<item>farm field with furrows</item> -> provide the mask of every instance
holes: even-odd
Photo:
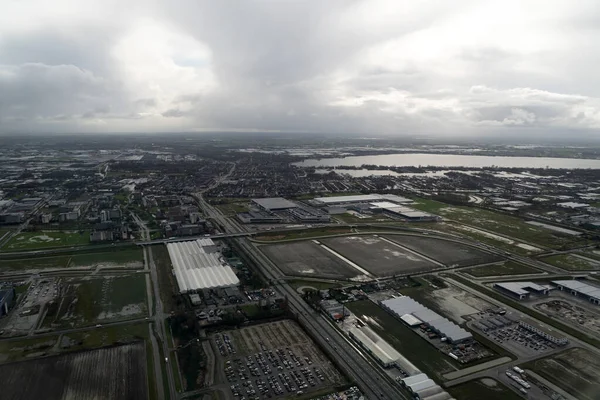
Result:
[[[2,376],[2,386],[0,397],[4,400],[28,400],[33,399],[56,400],[68,400],[72,399],[83,400],[108,399],[115,400],[144,399],[148,397],[146,374],[146,350],[143,343],[131,344],[44,358],[35,360],[0,365],[0,376]]]

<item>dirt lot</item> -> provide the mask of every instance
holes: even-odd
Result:
[[[387,242],[380,238],[373,236],[347,236],[320,240],[322,243],[376,276],[381,277],[391,276],[397,274],[408,274],[416,272],[425,272],[436,268],[438,266],[416,254]]]
[[[542,273],[542,271],[538,269],[522,264],[511,261],[506,261],[495,264],[476,267],[463,270],[463,272],[475,277],[481,277],[511,275],[533,274]]]
[[[90,279],[86,278],[61,278],[58,283],[58,292],[55,298],[46,304],[45,317],[42,325],[46,327],[61,328],[84,326],[102,322],[138,318],[147,315],[145,276],[136,273],[136,275],[107,277]]]
[[[388,235],[386,238],[427,256],[446,265],[459,267],[486,263],[503,260],[495,255],[483,252],[468,246],[462,245],[459,243],[433,238],[425,238],[416,236],[404,235]]]
[[[526,364],[525,368],[530,369],[556,384],[572,395],[579,399],[586,400],[593,400],[597,399],[600,392],[600,360],[597,355],[581,348],[573,348],[560,353],[556,355]]]
[[[226,380],[233,393],[248,397],[257,396],[257,398],[278,397],[294,395],[300,390],[304,393],[316,392],[328,387],[337,386],[345,382],[344,378],[297,324],[289,319],[215,334],[211,338],[216,349],[215,354],[224,360],[224,364]]]
[[[133,344],[46,358],[36,360],[0,365],[0,372],[2,387],[2,399],[13,400],[43,399],[47,400],[72,399],[90,400],[95,399],[148,399],[148,394],[146,378],[146,360],[145,347],[143,343]]]
[[[456,286],[450,286],[444,289],[434,290],[428,293],[430,299],[437,304],[439,310],[447,317],[458,323],[464,322],[464,316],[478,313],[490,307],[490,304],[484,300],[464,291]]]
[[[453,387],[448,389],[449,393],[458,399],[475,399],[498,400],[518,400],[522,398],[513,391],[501,383],[495,380],[487,378],[477,380],[473,380]]]
[[[597,334],[600,334],[600,314],[589,311],[566,300],[562,299],[556,299],[536,304],[532,307],[544,313],[568,322],[576,326],[584,327]]]
[[[285,274],[289,275],[318,277],[322,277],[332,279],[346,279],[353,278],[361,273],[331,253],[311,241],[303,241],[283,244],[265,245],[259,247]]]

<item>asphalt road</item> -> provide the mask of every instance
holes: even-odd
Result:
[[[158,279],[157,268],[153,258],[152,250],[147,247],[144,248],[145,256],[145,267],[150,270],[150,274],[153,292],[152,298],[154,305],[154,331],[152,337],[153,352],[155,363],[155,371],[157,386],[157,395],[160,399],[164,399],[164,383],[160,365],[168,361],[162,359],[157,347],[161,344],[164,357],[168,358],[170,354],[164,322],[168,315],[164,313],[163,305],[161,300]],[[169,399],[176,399],[177,395],[173,373],[173,369],[168,365],[166,366],[169,394]],[[138,225],[143,239],[150,239],[149,230],[143,221],[136,215],[132,213],[134,219]],[[174,362],[173,359],[168,362]]]
[[[86,331],[98,329],[96,326],[88,326],[84,327],[76,328],[57,330],[53,330],[45,332],[39,333],[34,333],[32,336],[36,338],[41,337],[46,337],[55,336],[61,334],[68,334],[70,333]],[[101,327],[109,327],[132,324],[142,322],[149,322],[148,318],[137,318],[128,320],[109,323],[105,323],[101,324]],[[30,338],[30,336],[15,336],[13,337],[0,337],[0,341],[17,341],[25,339]]]
[[[364,355],[334,327],[319,314],[315,312],[300,296],[296,291],[283,280],[280,272],[266,257],[244,238],[233,239],[244,253],[249,257],[253,259],[265,277],[273,282],[278,282],[277,289],[287,298],[290,309],[297,314],[299,322],[304,326],[323,349],[334,359],[344,372],[356,383],[364,394],[370,399],[381,399],[385,400],[402,399],[409,399],[410,397],[400,390],[399,386],[391,382],[389,377],[376,365],[369,358]],[[218,223],[229,233],[240,233],[240,227],[230,221],[206,202],[200,196],[199,200],[207,215]]]
[[[394,384],[389,382],[389,378],[369,358],[365,356],[333,326],[309,306],[291,286],[281,280],[276,268],[272,267],[267,259],[254,246],[243,239],[237,239],[236,241],[249,257],[253,258],[266,277],[275,282],[280,282],[276,287],[286,296],[290,309],[296,313],[299,321],[319,343],[338,363],[342,369],[351,379],[355,381],[366,396],[370,399],[390,399],[409,398]]]

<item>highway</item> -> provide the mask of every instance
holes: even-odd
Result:
[[[152,250],[148,247],[144,247],[146,267],[149,268],[153,293],[154,309],[154,334],[151,335],[153,348],[155,371],[157,386],[157,396],[164,399],[163,378],[160,365],[167,360],[163,360],[158,351],[158,344],[162,345],[163,356],[168,358],[170,354],[164,322],[168,315],[164,313],[159,289],[157,268],[153,258]],[[176,399],[177,395],[173,373],[173,369],[168,365],[166,366],[169,394],[169,399]],[[143,221],[135,214],[131,214],[139,227],[142,238],[147,240],[150,237],[148,228]]]
[[[297,314],[300,323],[318,343],[321,347],[325,349],[337,363],[342,370],[356,383],[364,394],[370,399],[381,399],[386,400],[410,398],[369,358],[363,354],[333,326],[311,308],[300,296],[295,290],[284,281],[280,272],[272,263],[245,238],[239,237],[232,240],[246,256],[252,259],[263,275],[277,285],[275,287],[287,298],[290,309]],[[227,219],[199,196],[199,200],[207,215],[218,223],[229,233],[239,233],[240,228]]]

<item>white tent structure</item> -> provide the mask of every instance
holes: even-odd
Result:
[[[212,252],[212,248],[199,240],[195,241],[171,243],[166,244],[169,253],[180,292],[187,292],[205,289],[228,287],[237,286],[241,283],[230,266],[220,257],[219,253]]]

